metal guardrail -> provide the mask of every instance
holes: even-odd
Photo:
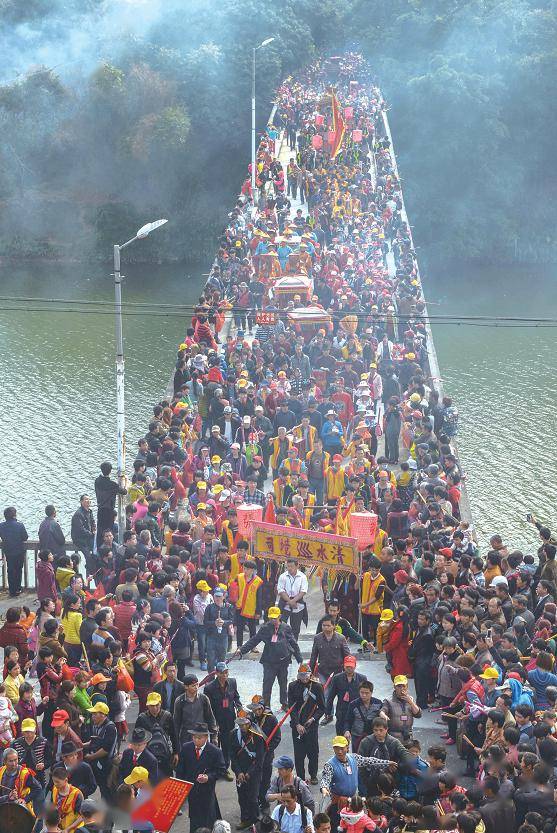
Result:
[[[36,588],[36,566],[38,559],[38,552],[43,548],[38,540],[29,540],[25,542],[26,555],[23,565],[23,573],[22,586],[24,590],[32,590]],[[0,590],[8,590],[7,573],[7,565],[3,547],[0,546],[0,552],[2,556],[1,565],[1,571]],[[74,544],[70,542],[64,545],[63,549],[68,553],[77,553],[78,551]]]

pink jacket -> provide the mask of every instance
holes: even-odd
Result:
[[[347,833],[364,833],[364,831],[375,831],[377,826],[375,823],[364,811],[354,812],[347,810],[342,810],[340,814],[340,826],[343,831],[347,831]]]

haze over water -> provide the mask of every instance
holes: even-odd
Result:
[[[114,323],[112,315],[41,312],[10,312],[0,305],[2,436],[0,442],[0,505],[16,504],[31,536],[35,537],[46,503],[55,503],[66,535],[81,492],[94,494],[93,481],[103,460],[116,461],[115,424]],[[461,414],[459,441],[475,523],[484,552],[490,535],[497,530],[511,546],[535,553],[537,536],[524,517],[531,510],[554,528],[557,475],[554,448],[556,426],[555,329],[499,329],[450,325],[434,325],[434,336],[446,392],[455,398]],[[428,298],[442,305],[431,305],[430,313],[557,317],[557,267],[473,267],[467,266],[431,271],[424,280]],[[126,385],[128,461],[132,462],[137,439],[145,431],[153,404],[164,394],[173,366],[176,348],[184,333],[188,319],[148,315],[125,317]],[[2,296],[113,300],[113,287],[109,266],[30,263],[18,266],[3,263],[0,269]],[[200,266],[124,266],[124,301],[194,303],[203,284]]]

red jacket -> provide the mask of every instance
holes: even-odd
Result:
[[[23,627],[18,623],[10,623],[6,622],[0,629],[0,647],[13,646],[17,648],[19,655],[20,664],[26,663],[28,655],[28,646],[27,635]]]
[[[385,651],[389,653],[392,667],[390,673],[393,678],[398,675],[404,675],[411,678],[413,674],[412,666],[409,660],[408,655],[409,642],[407,636],[403,638],[403,624],[401,620],[395,623],[390,632],[388,640],[385,646]]]
[[[131,633],[131,621],[136,609],[136,604],[132,601],[127,602],[123,601],[114,606],[114,626],[120,634],[122,640],[127,640]]]

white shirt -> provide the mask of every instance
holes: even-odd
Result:
[[[299,593],[308,593],[308,580],[304,573],[298,571],[293,577],[287,570],[278,577],[277,587],[278,603],[282,602],[280,595],[283,591],[290,598],[294,597]],[[304,609],[305,605],[303,602],[299,602],[293,610],[293,612],[299,613]],[[292,609],[287,606],[286,610],[291,611]]]
[[[279,803],[272,813],[272,819],[278,822],[281,808],[285,808],[280,821],[280,830],[284,833],[303,833],[302,821],[300,804],[297,803],[294,812],[290,814],[284,805]],[[313,830],[313,817],[310,809],[306,807],[307,819],[307,826]]]

